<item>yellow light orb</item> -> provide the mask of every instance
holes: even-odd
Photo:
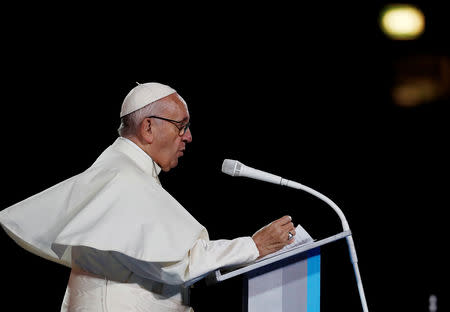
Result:
[[[386,35],[395,40],[410,40],[415,39],[423,33],[425,26],[425,18],[423,13],[417,8],[408,4],[393,4],[385,7],[381,14],[380,23],[381,28]]]

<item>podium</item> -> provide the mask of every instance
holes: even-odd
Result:
[[[269,311],[273,312],[282,311],[320,311],[320,246],[345,237],[348,245],[350,257],[353,266],[362,307],[364,312],[369,312],[360,275],[356,251],[349,225],[342,210],[330,199],[321,193],[303,184],[246,166],[235,160],[225,159],[222,166],[222,172],[232,176],[238,176],[247,177],[304,191],[320,199],[329,205],[337,214],[344,230],[340,233],[320,241],[290,249],[284,253],[227,272],[219,270],[214,271],[215,282],[220,282],[244,273],[246,284],[243,295],[246,299],[243,310],[248,312],[259,311]]]
[[[312,242],[292,248],[282,253],[242,266],[230,267],[217,269],[206,276],[208,283],[219,283],[223,281],[241,276],[243,281],[242,294],[243,301],[242,312],[259,312],[263,311],[278,312],[320,312],[320,247],[351,235],[351,231],[344,231],[327,238]],[[186,286],[194,283],[205,276],[203,276],[189,282]]]

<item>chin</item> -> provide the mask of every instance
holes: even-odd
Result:
[[[174,168],[178,165],[178,158],[177,160],[170,163],[166,166],[161,166],[161,170],[165,172],[167,172]]]

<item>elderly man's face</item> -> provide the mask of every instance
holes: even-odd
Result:
[[[173,123],[161,120],[157,120],[157,126],[152,127],[154,137],[153,144],[155,152],[152,156],[154,159],[160,166],[163,171],[168,171],[172,168],[176,167],[178,163],[178,158],[182,156],[186,147],[186,144],[192,142],[191,130],[187,129],[183,136],[180,136],[178,127],[180,128],[188,122],[190,117],[185,105],[176,94],[173,94],[164,99],[170,101],[170,105],[163,112],[160,117],[162,117],[178,121],[184,121],[176,125]]]

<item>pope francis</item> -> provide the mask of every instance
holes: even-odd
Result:
[[[293,241],[295,230],[290,217],[285,216],[267,225],[250,237],[242,237],[231,240],[209,240],[207,230],[188,213],[161,185],[158,178],[160,171],[168,171],[176,166],[192,137],[189,127],[190,115],[185,101],[173,88],[159,83],[143,83],[133,88],[124,99],[120,113],[121,123],[117,140],[103,152],[87,170],[16,204],[0,212],[0,223],[7,234],[25,249],[47,259],[71,267],[71,273],[60,311],[141,311],[160,312],[193,311],[189,304],[189,289],[182,286],[185,282],[223,266],[246,263],[276,251]]]

